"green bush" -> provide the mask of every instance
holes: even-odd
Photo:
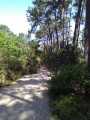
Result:
[[[77,96],[63,96],[57,100],[53,101],[51,104],[52,110],[52,114],[53,112],[54,117],[62,120],[90,120],[90,113],[89,115],[90,111],[90,103],[85,101],[83,97],[79,96],[75,97]]]
[[[49,94],[51,99],[50,103],[52,110],[53,115],[57,118],[63,120],[90,120],[90,88],[90,79],[88,73],[84,67],[80,65],[71,65],[67,66],[63,65],[58,73],[53,76],[49,82]]]
[[[65,48],[57,50],[54,52],[49,52],[42,55],[42,58],[44,62],[48,67],[49,69],[58,70],[62,64],[69,65],[76,64],[80,62],[81,64],[82,60],[81,62],[82,59],[81,56],[80,52],[81,53],[80,49],[78,49],[74,50],[74,53],[73,51],[74,47],[71,45],[67,46],[69,47],[66,46]]]
[[[21,63],[20,62],[17,58],[13,57],[14,58],[10,60],[8,67],[9,70],[14,71],[20,72],[23,68]]]
[[[85,79],[84,81],[86,74],[85,70],[82,66],[76,65],[74,66],[72,65],[68,66],[62,66],[60,70],[60,73],[53,76],[49,82],[49,92],[52,98],[56,98],[60,96],[61,95],[66,95],[74,93],[78,93],[83,92],[84,84]]]
[[[14,81],[19,78],[22,74],[22,70],[21,72],[19,71],[20,72],[16,71],[13,71],[8,69],[7,72],[6,77],[5,75],[6,80],[9,80]]]
[[[36,73],[38,69],[39,65],[38,67],[38,62],[36,58],[36,56],[31,57],[28,61],[28,64],[27,64],[29,67],[29,72],[32,73]]]
[[[13,33],[8,27],[4,25],[0,25],[0,83],[1,83],[8,80],[15,80],[23,74],[29,74],[30,71],[30,73],[34,73],[36,72],[38,67],[38,63],[36,59],[36,57],[40,54],[38,49],[39,45],[39,42],[33,41],[35,40],[31,41],[32,40],[28,41],[27,35],[26,35],[22,33],[21,32],[18,36]],[[4,69],[5,73],[4,75],[3,71]]]

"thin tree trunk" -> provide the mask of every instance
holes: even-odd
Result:
[[[52,42],[52,31],[50,35],[51,41],[51,53],[52,51],[52,47],[53,49]]]
[[[63,48],[64,46],[64,18],[65,6],[65,0],[63,0],[62,5],[61,18],[61,39],[60,48]]]
[[[85,60],[88,71],[90,72],[90,0],[87,0],[86,3],[86,24],[85,37]]]
[[[78,10],[76,18],[75,27],[73,40],[73,46],[74,44],[77,48],[78,43],[79,31],[79,27],[80,19],[81,9],[83,0],[79,0],[78,6]]]
[[[54,11],[55,23],[55,31],[56,37],[57,49],[59,49],[59,41],[58,32],[57,19],[57,10],[56,12],[57,4],[56,6],[57,2],[56,0],[53,0],[53,5]]]
[[[54,53],[55,43],[54,39],[55,40],[54,32],[53,30],[52,38],[53,42],[52,40],[53,48],[52,47],[53,51]]]

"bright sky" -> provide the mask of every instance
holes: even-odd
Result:
[[[27,32],[30,27],[28,21],[27,23],[26,11],[28,8],[28,6],[32,6],[32,0],[0,0],[0,24],[2,24],[7,25],[10,29],[12,31],[16,34],[23,32],[23,33],[27,33]]]

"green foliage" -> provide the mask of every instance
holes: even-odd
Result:
[[[43,58],[45,64],[49,67],[48,68],[56,70],[58,70],[62,64],[69,65],[75,64],[79,63],[79,60],[81,57],[80,53],[81,55],[80,49],[78,49],[73,52],[74,49],[73,46],[69,45],[71,46],[67,46],[63,49],[56,50],[53,54],[53,52],[51,53],[47,53],[43,55],[44,60]]]
[[[38,68],[38,62],[36,58],[36,56],[32,57],[31,56],[31,60],[30,58],[28,62],[29,66],[29,72],[32,73],[36,73]]]
[[[49,91],[53,98],[54,97],[59,97],[57,96],[65,94],[68,95],[66,94],[76,93],[80,92],[83,88],[84,87],[84,83],[85,79],[84,81],[86,74],[85,69],[81,66],[77,65],[75,66],[71,65],[69,66],[62,66],[60,70],[60,73],[53,76],[51,80],[49,82]]]
[[[6,70],[7,74],[6,73],[5,79],[10,81],[14,81],[19,78],[20,78],[21,74],[22,76],[22,70],[21,72],[19,71],[8,70],[10,69]]]
[[[67,66],[63,65],[58,73],[57,73],[53,76],[49,82],[49,93],[51,100],[50,104],[52,109],[52,112],[55,117],[60,119],[63,120],[89,120],[90,118],[90,86],[90,80],[89,75],[85,68],[83,66],[79,65],[71,65]]]
[[[18,35],[20,36],[18,36],[13,34],[8,27],[4,25],[0,25],[0,76],[1,80],[0,84],[2,81],[9,80],[14,80],[21,76],[19,75],[30,73],[28,72],[32,73],[37,71],[38,65],[37,65],[38,63],[37,58],[38,54],[38,50],[39,44],[37,42],[33,41],[28,41],[28,40],[27,36],[22,33]],[[5,71],[5,75],[4,72],[1,71]]]
[[[84,67],[80,65],[71,65],[67,66],[63,65],[57,75],[56,73],[49,82],[49,93],[51,100],[50,104],[51,106],[53,115],[59,120],[59,119],[64,120],[89,120],[90,118],[90,104],[89,100],[88,100],[86,95],[90,96],[89,91],[90,91],[89,80],[86,80],[87,78],[88,73]],[[89,87],[86,86],[88,85]]]
[[[90,103],[85,101],[83,97],[79,96],[75,97],[77,96],[63,96],[57,100],[53,101],[51,104],[52,110],[52,114],[53,112],[54,117],[59,118],[62,120],[90,120],[90,113],[89,115],[90,111]]]

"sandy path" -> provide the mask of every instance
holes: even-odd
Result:
[[[51,78],[47,76],[50,74],[46,69],[42,67],[38,73],[39,74],[26,75],[20,79],[15,83],[13,85],[0,89],[0,120],[51,120],[50,115],[50,113],[48,105],[48,100],[47,91],[48,89],[47,84],[47,80],[48,80]]]

